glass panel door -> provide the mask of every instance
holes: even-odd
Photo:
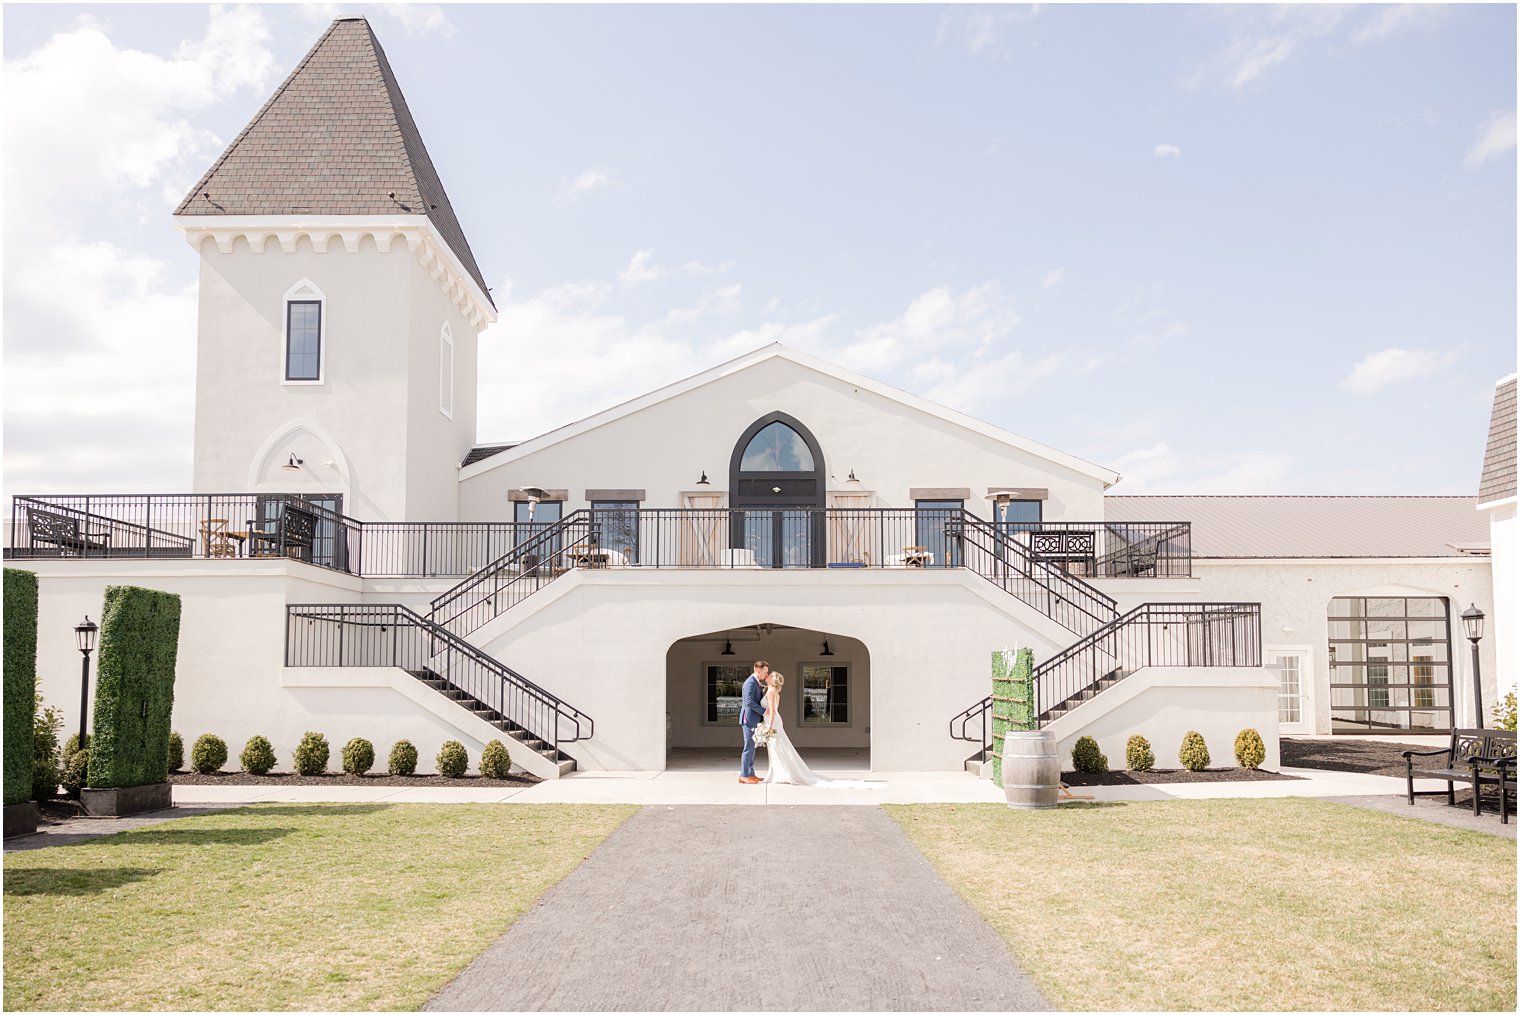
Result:
[[[961,565],[961,552],[959,534],[964,505],[964,501],[956,500],[935,501],[921,500],[915,502],[916,512],[916,533],[917,545],[922,547],[930,554],[929,566],[948,567],[957,567]]]

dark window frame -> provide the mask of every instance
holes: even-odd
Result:
[[[285,334],[284,380],[288,382],[323,382],[323,352],[325,339],[324,330],[324,299],[290,299],[286,301]],[[313,376],[294,376],[292,370],[293,308],[298,306],[311,306],[316,308],[316,347],[314,357]]]

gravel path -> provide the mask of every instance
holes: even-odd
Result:
[[[880,808],[824,806],[804,807],[685,806],[644,808],[429,1003],[428,1010],[1049,1010],[1049,1006],[1017,964],[1000,938],[950,889]]]

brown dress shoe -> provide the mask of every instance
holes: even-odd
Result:
[[[739,778],[739,782],[743,784],[758,784],[763,781],[757,776],[744,776]]]

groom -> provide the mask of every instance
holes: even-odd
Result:
[[[744,739],[739,782],[745,784],[757,784],[761,782],[754,770],[756,747],[753,736],[756,727],[763,721],[765,713],[763,702],[765,682],[770,670],[768,663],[764,661],[755,661],[752,673],[743,684],[741,709],[739,718]]]

